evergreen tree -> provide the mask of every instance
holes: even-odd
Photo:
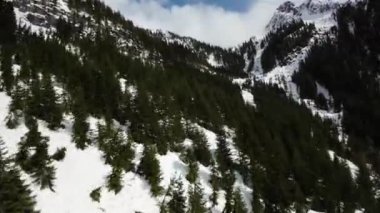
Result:
[[[252,205],[252,209],[254,213],[262,213],[264,212],[264,208],[260,200],[259,194],[254,189],[253,198]]]
[[[217,153],[216,151],[216,156],[217,162],[221,171],[221,172],[225,172],[229,169],[232,168],[233,163],[231,159],[231,155],[230,150],[228,147],[227,141],[226,140],[224,136],[218,136],[217,140],[218,142],[217,147],[218,145]]]
[[[198,163],[195,159],[194,154],[192,150],[187,150],[187,154],[186,154],[188,166],[189,170],[187,176],[186,174],[186,179],[191,183],[195,183],[198,177],[198,172],[199,168],[198,167]]]
[[[21,167],[24,171],[31,175],[33,181],[39,185],[43,189],[47,187],[53,191],[53,182],[55,178],[55,169],[52,163],[52,159],[48,152],[48,144],[49,138],[41,136],[41,134],[38,130],[38,126],[37,121],[33,118],[26,118],[26,124],[29,130],[23,138],[19,144],[19,149],[16,155],[16,161]],[[35,151],[31,154],[32,149]]]
[[[368,169],[364,165],[360,167],[359,173],[356,179],[357,184],[358,188],[358,195],[361,206],[366,208],[366,211],[371,212],[375,210],[376,208],[375,200],[374,199],[371,195],[373,194],[373,184],[370,178]]]
[[[121,183],[122,175],[122,170],[119,168],[113,168],[112,171],[107,178],[107,187],[110,191],[114,191],[115,194],[119,193],[123,187]]]
[[[160,166],[158,161],[156,158],[156,151],[154,147],[150,146],[145,146],[142,158],[137,171],[138,171],[139,174],[144,176],[148,181],[150,183],[151,189],[152,194],[155,196],[159,195],[161,193],[162,189],[160,185],[161,177]]]
[[[62,120],[62,111],[58,103],[58,99],[56,96],[54,88],[53,88],[51,76],[47,74],[45,74],[42,79],[41,92],[41,109],[42,113],[41,118],[49,123],[49,128],[54,129],[59,128]]]
[[[87,121],[86,122],[87,116],[87,112],[85,107],[85,103],[82,90],[77,88],[76,91],[76,95],[73,101],[73,105],[72,110],[74,117],[73,129],[72,134],[72,139],[74,143],[75,143],[77,148],[84,149],[90,142],[89,138],[88,138],[87,134],[89,130],[89,125]]]
[[[22,111],[24,108],[25,91],[17,84],[16,84],[15,88],[11,96],[12,98],[11,105],[10,103],[9,109],[9,113],[6,119],[6,124],[8,128],[12,129],[16,128],[19,124],[19,120],[22,116]]]
[[[121,129],[117,129],[111,124],[107,124],[105,126],[98,124],[98,138],[97,142],[98,142],[99,149],[103,151],[104,155],[105,163],[110,165],[115,168],[119,168],[124,170],[126,172],[130,171],[133,167],[132,161],[134,157],[134,152],[131,146],[132,142],[129,135],[128,141],[125,137]]]
[[[225,199],[225,206],[223,212],[228,213],[233,213],[234,209],[234,193],[233,188],[234,180],[235,180],[231,171],[228,171],[224,173],[223,180],[223,185],[225,192],[226,190]]]
[[[66,152],[66,148],[64,147],[65,148],[60,148],[56,150],[56,152],[50,157],[56,161],[61,161],[65,158]]]
[[[14,165],[11,159],[7,155],[4,143],[0,137],[0,212],[35,212],[34,207],[35,203],[34,198],[31,194],[31,190],[29,190],[27,186],[22,179],[19,171]]]
[[[40,109],[42,100],[41,93],[41,83],[38,77],[31,81],[29,88],[29,93],[26,102],[25,116],[41,118],[43,117],[42,114],[43,112],[41,108]]]
[[[210,197],[213,207],[214,206],[218,204],[217,202],[218,196],[218,192],[220,188],[220,176],[217,169],[215,165],[213,165],[211,169],[210,183],[213,191]]]
[[[241,193],[239,189],[237,189],[236,191],[235,189],[233,196],[234,198],[232,210],[233,213],[244,213],[248,212],[248,211],[241,195]]]
[[[186,198],[184,193],[183,184],[181,180],[179,179],[175,179],[171,181],[171,186],[170,194],[171,198],[169,202],[168,203],[168,212],[171,213],[185,213],[186,211]]]
[[[12,87],[14,83],[13,69],[12,68],[13,62],[12,58],[13,54],[13,51],[8,47],[1,47],[0,64],[0,68],[2,72],[1,75],[1,82],[2,90],[4,90],[9,94],[11,94]]]
[[[99,187],[97,188],[92,191],[91,190],[90,197],[91,197],[93,201],[100,202],[101,194],[101,188]]]
[[[208,212],[206,206],[205,208],[206,203],[204,199],[203,198],[203,191],[199,183],[195,183],[193,187],[190,186],[188,192],[189,190],[189,197],[188,199],[189,201],[188,213],[204,213]]]
[[[201,163],[206,166],[209,166],[211,163],[211,154],[209,150],[207,138],[205,136],[202,132],[193,127],[188,127],[187,130],[187,134],[189,138],[193,141],[193,147],[195,158]]]

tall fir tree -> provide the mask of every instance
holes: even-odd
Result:
[[[212,206],[216,206],[218,204],[217,200],[218,200],[219,193],[218,193],[220,189],[220,177],[219,172],[214,163],[211,168],[210,184],[211,184],[212,189],[212,193],[210,196],[210,200],[212,204]]]
[[[0,212],[35,212],[35,201],[31,191],[25,183],[21,177],[20,172],[14,164],[13,160],[8,157],[7,154],[4,141],[0,137]]]
[[[235,213],[247,213],[248,211],[248,210],[244,201],[243,200],[240,189],[236,189],[233,194],[233,203],[232,212]]]
[[[48,74],[44,74],[42,79],[41,86],[41,103],[40,101],[42,114],[41,118],[49,123],[49,128],[54,129],[60,127],[62,119],[62,110],[59,104],[58,103],[58,99],[55,92],[52,82],[52,77]]]
[[[160,166],[158,161],[156,157],[156,148],[152,146],[146,145],[144,149],[142,158],[137,170],[139,174],[144,176],[148,181],[149,182],[151,187],[151,191],[154,196],[158,196],[162,191],[162,187],[160,186],[161,176]]]
[[[218,136],[217,140],[218,140],[216,156],[216,159],[219,166],[219,169],[223,172],[225,172],[231,168],[232,168],[233,164],[232,160],[231,159],[231,152],[228,146],[225,136]]]
[[[23,170],[27,173],[31,175],[33,182],[39,185],[41,189],[48,188],[53,191],[55,175],[55,169],[52,163],[52,159],[48,152],[48,145],[49,137],[43,137],[38,130],[38,126],[37,122],[34,118],[30,118],[26,117],[26,124],[29,130],[22,139],[19,145],[19,149],[16,155],[16,163],[20,165]]]
[[[194,153],[191,149],[188,149],[186,155],[187,162],[189,170],[188,171],[187,176],[186,174],[186,179],[191,183],[195,183],[198,177],[198,172],[199,170],[198,163],[195,158]]]
[[[182,181],[178,178],[171,180],[171,183],[170,188],[171,186],[170,194],[171,198],[169,202],[168,203],[168,212],[171,213],[185,213],[186,211],[186,198],[184,192],[183,185]]]
[[[203,191],[200,185],[200,183],[196,183],[192,185],[194,186],[190,186],[188,190],[189,191],[188,202],[188,213],[207,213],[206,202],[203,197]]]
[[[1,46],[0,44],[0,53],[1,51],[0,58],[0,68],[2,72],[1,73],[1,89],[6,91],[8,95],[10,95],[14,82],[13,67],[12,69],[13,62],[12,58],[13,56],[13,52],[11,48],[7,46]]]
[[[72,107],[72,111],[74,118],[73,128],[72,135],[72,141],[76,144],[76,148],[83,149],[90,143],[90,139],[88,137],[89,125],[87,121],[87,110],[84,98],[83,90],[79,87],[78,87],[74,90],[75,92],[75,96],[71,99],[73,99]]]

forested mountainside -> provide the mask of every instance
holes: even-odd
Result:
[[[211,212],[237,213],[246,212],[378,212],[380,208],[379,189],[379,127],[379,50],[379,4],[374,0],[352,2],[343,0],[309,0],[298,6],[288,1],[281,5],[268,25],[268,33],[263,39],[253,38],[233,49],[225,49],[167,32],[153,32],[136,26],[98,0],[0,0],[0,69],[1,73],[0,112],[0,212],[190,212],[194,213]]]

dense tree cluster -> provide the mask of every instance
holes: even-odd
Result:
[[[368,1],[365,3],[359,3],[357,6],[347,5],[339,9],[336,16],[338,26],[332,30],[331,34],[336,38],[326,36],[314,45],[311,49],[305,61],[300,64],[300,71],[293,78],[300,88],[301,96],[305,98],[316,99],[322,106],[326,101],[317,94],[316,82],[323,85],[329,90],[334,101],[334,107],[336,111],[343,110],[344,114],[343,121],[344,130],[349,136],[349,144],[355,154],[351,153],[358,159],[370,159],[377,171],[380,171],[378,150],[380,145],[379,123],[380,119],[379,112],[380,89],[378,77],[380,72],[378,56],[380,52],[380,46],[378,41],[380,37],[379,31],[380,23],[378,3],[374,1]]]

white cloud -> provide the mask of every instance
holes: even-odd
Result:
[[[245,12],[228,11],[220,7],[213,5],[208,5],[200,3],[196,4],[191,4],[180,6],[173,5],[165,8],[163,5],[167,0],[103,0],[114,9],[119,11],[127,18],[133,21],[136,25],[151,29],[159,29],[171,31],[184,36],[189,36],[209,43],[226,47],[234,46],[254,36],[261,37],[264,33],[264,29],[274,11],[284,0],[252,0],[252,6]]]

